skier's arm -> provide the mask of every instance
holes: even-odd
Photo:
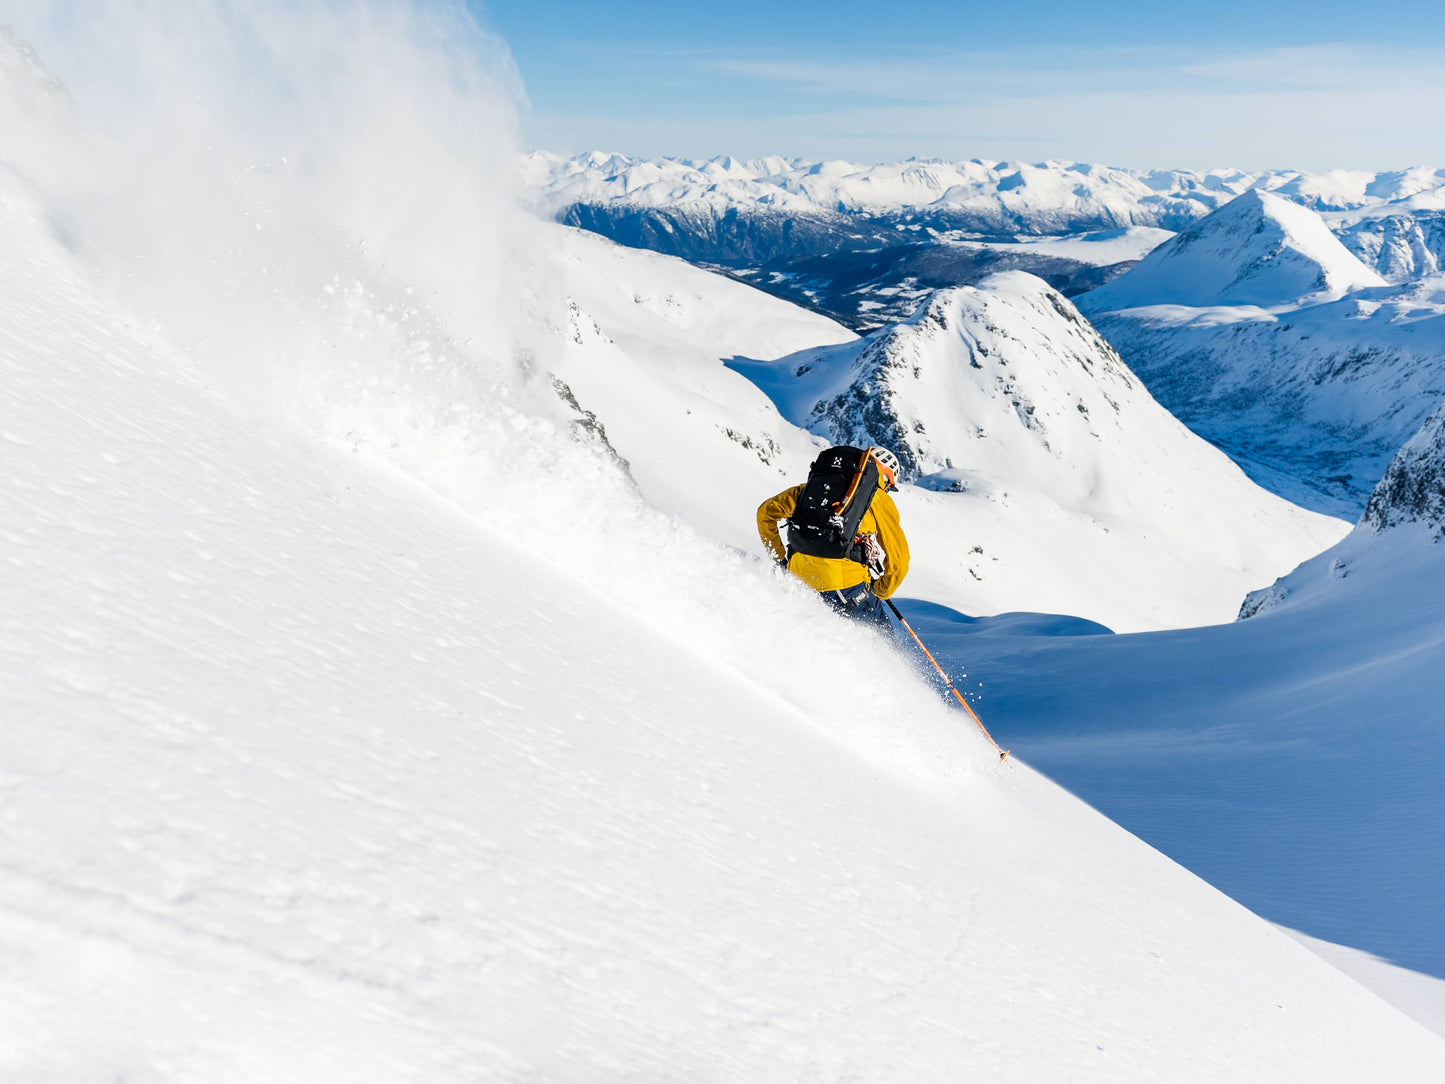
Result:
[[[784,560],[785,550],[779,530],[779,522],[788,518],[796,507],[796,502],[803,487],[799,485],[784,491],[764,502],[759,507],[757,513],[757,524],[759,535],[766,551],[776,560]]]
[[[906,537],[903,532],[897,507],[887,492],[880,491],[875,497],[870,508],[878,527],[879,540],[887,556],[884,573],[873,585],[874,593],[880,598],[888,598],[897,590],[907,573],[909,565],[909,551]]]

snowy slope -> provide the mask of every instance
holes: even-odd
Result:
[[[0,220],[0,361],[5,373],[0,519],[7,541],[0,660],[6,802],[0,845],[0,1011],[6,1023],[0,1066],[8,1079],[283,1080],[779,1079],[1042,1080],[1432,1079],[1445,1045],[1291,941],[1018,764],[997,769],[987,748],[877,644],[873,678],[845,717],[806,694],[868,640],[774,578],[635,504],[603,455],[499,403],[431,422],[427,359],[410,343],[412,383],[334,384],[307,428],[325,434],[343,417],[351,459],[206,386],[204,374],[137,334],[134,319],[98,300],[22,197],[7,194]],[[527,460],[568,467],[539,496]],[[337,331],[340,348],[360,347],[376,321]],[[601,488],[612,506],[609,523],[556,506],[589,511]],[[494,422],[517,446],[507,455],[487,437]]]
[[[683,515],[702,532],[751,551],[757,548],[754,514],[759,502],[807,470],[819,443],[784,419],[752,382],[725,367],[722,360],[737,357],[773,359],[801,349],[856,341],[852,333],[829,320],[673,258],[627,249],[588,233],[554,225],[545,232],[555,257],[550,269],[569,297],[565,328],[548,361],[586,409],[596,413],[648,499],[660,509]]]
[[[1369,511],[1346,539],[1248,600],[1242,621],[1227,626],[1130,637],[1084,636],[1048,638],[958,621],[946,613],[923,616],[920,625],[943,646],[942,656],[987,677],[981,707],[1026,756],[1091,803],[1265,916],[1318,938],[1352,947],[1412,970],[1445,979],[1445,945],[1438,905],[1445,891],[1445,749],[1440,736],[1439,705],[1445,692],[1445,551],[1439,543],[1445,523],[1445,412],[1439,412],[1401,451],[1369,501]],[[1434,1024],[1440,998],[1412,980],[1404,998]]]
[[[1161,247],[1121,277],[1079,299],[1080,306],[1167,408],[1193,429],[1225,449],[1261,483],[1292,500],[1332,513],[1355,515],[1390,457],[1445,393],[1445,312],[1438,278],[1389,287],[1340,245],[1311,211],[1253,193],[1242,197]]]
[[[1445,1036],[1445,979],[1436,978],[1400,967],[1371,954],[1311,938],[1296,931],[1288,931],[1302,944],[1412,1018],[1437,1034]]]
[[[1074,614],[1124,631],[1231,620],[1237,610],[1226,603],[1341,537],[1343,524],[1292,507],[1255,486],[1223,454],[1195,436],[1164,411],[1070,303],[1033,276],[1006,272],[975,286],[938,293],[912,321],[829,351],[807,351],[771,364],[733,363],[767,390],[785,416],[834,442],[894,447],[917,489],[905,491],[899,504],[923,558],[904,591],[976,614],[1025,609]]]
[[[1385,285],[1385,280],[1367,268],[1343,246],[1318,215],[1274,194],[1251,190],[1156,248],[1124,276],[1090,293],[1083,303],[1090,313],[1163,304],[1191,306],[1255,305],[1265,307],[1331,300],[1360,288]]]

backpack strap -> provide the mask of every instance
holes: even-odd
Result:
[[[844,497],[837,507],[841,510],[850,506],[866,473],[869,455],[869,451],[864,449],[852,482]]]

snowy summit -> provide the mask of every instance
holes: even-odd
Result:
[[[1302,302],[1334,300],[1357,289],[1384,285],[1386,280],[1360,263],[1313,212],[1272,193],[1250,190],[1154,249],[1131,272],[1091,293],[1086,304],[1091,312],[1166,304],[1198,307],[1223,305],[1294,306]]]

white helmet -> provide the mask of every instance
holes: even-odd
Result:
[[[888,449],[880,446],[873,446],[868,450],[878,464],[887,489],[891,491],[896,489],[902,469],[901,464],[896,455]]]

